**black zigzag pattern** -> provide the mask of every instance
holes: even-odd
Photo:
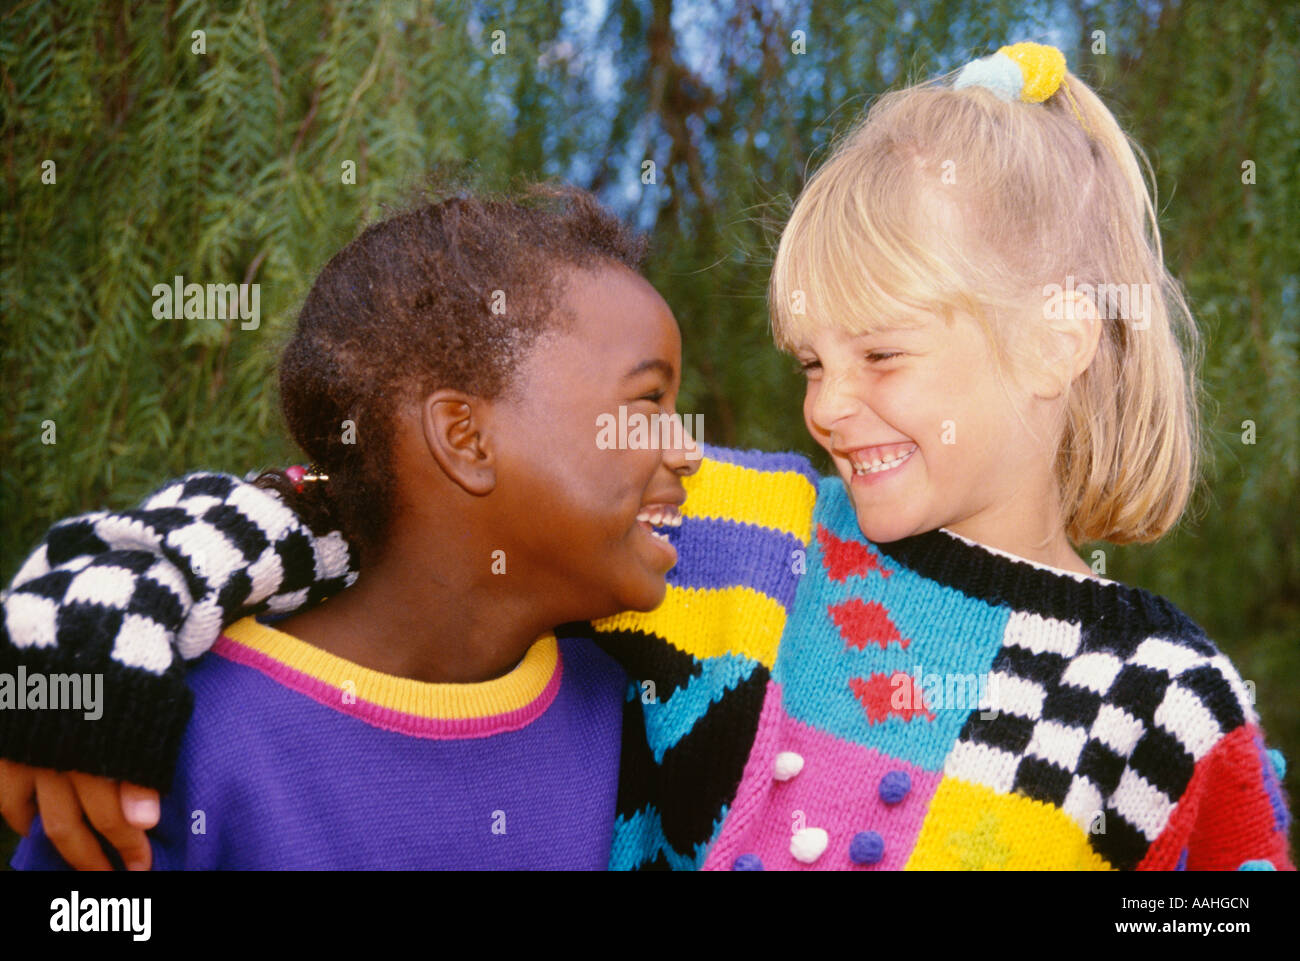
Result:
[[[768,668],[757,664],[750,676],[724,694],[678,743],[666,751],[660,766],[659,808],[664,835],[670,845],[682,855],[692,854],[695,845],[706,843],[710,838],[722,808],[734,799],[755,736],[769,678]]]
[[[621,664],[628,676],[637,682],[654,681],[654,695],[660,700],[669,700],[677,690],[685,687],[691,679],[700,676],[703,665],[698,659],[673,647],[664,639],[655,634],[633,630],[598,631],[588,624],[585,632],[574,635],[587,637]],[[581,631],[583,625],[567,625],[560,630],[571,628]]]

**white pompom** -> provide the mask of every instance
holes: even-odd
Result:
[[[800,773],[804,765],[804,760],[800,754],[788,751],[779,753],[775,760],[773,778],[779,781],[786,781]]]
[[[816,861],[827,848],[829,841],[828,833],[822,828],[803,828],[793,834],[790,845],[790,853],[798,861],[810,864]]]

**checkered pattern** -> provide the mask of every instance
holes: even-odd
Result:
[[[339,592],[355,580],[355,565],[348,545],[339,532],[315,536],[273,492],[227,475],[197,472],[165,485],[136,509],[119,513],[95,512],[56,524],[0,597],[3,608],[0,666],[24,664],[31,670],[81,670],[92,663],[109,676],[119,710],[92,738],[61,729],[49,712],[7,712],[0,727],[2,755],[38,764],[93,771],[106,769],[102,741],[112,735],[129,746],[133,735],[161,743],[176,737],[157,728],[189,710],[180,664],[207,651],[225,625],[250,614],[292,611]],[[121,701],[145,692],[174,711],[158,710],[155,740],[143,729],[153,721]],[[135,770],[142,781],[167,783],[173,759],[159,756]]]
[[[112,658],[123,665],[161,674],[176,656],[191,660],[211,646],[223,624],[253,613],[291,611],[343,589],[355,579],[349,548],[339,532],[316,538],[274,493],[226,475],[196,472],[164,487],[135,510],[119,513],[97,512],[58,523],[21,569],[3,599],[5,626],[15,648],[65,645],[72,636],[112,638]]]
[[[1196,763],[1227,733],[1246,723],[1259,723],[1244,685],[1229,661],[1203,636],[1167,637],[1132,635],[1099,623],[1085,626],[1018,610],[1009,617],[1001,648],[990,669],[990,716],[972,712],[945,764],[944,773],[1006,793],[1018,794],[1061,807],[1089,836],[1096,850],[1119,868],[1133,868],[1168,823],[1171,812],[1190,782]]]

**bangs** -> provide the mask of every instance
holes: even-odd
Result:
[[[935,188],[944,172],[892,141],[859,136],[844,144],[803,190],[780,240],[769,287],[769,308],[775,344],[786,353],[808,340],[812,331],[829,325],[855,336],[919,324],[918,313],[949,318],[957,311],[978,315],[983,301],[976,293],[986,286],[979,265],[970,261],[959,238],[961,218],[955,204]]]

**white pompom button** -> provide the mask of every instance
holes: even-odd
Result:
[[[810,864],[816,861],[823,853],[828,846],[829,838],[826,830],[819,828],[803,828],[793,834],[790,845],[790,853],[797,861]]]
[[[786,781],[800,773],[804,765],[804,760],[800,754],[793,752],[781,752],[775,758],[773,778],[779,781]]]

